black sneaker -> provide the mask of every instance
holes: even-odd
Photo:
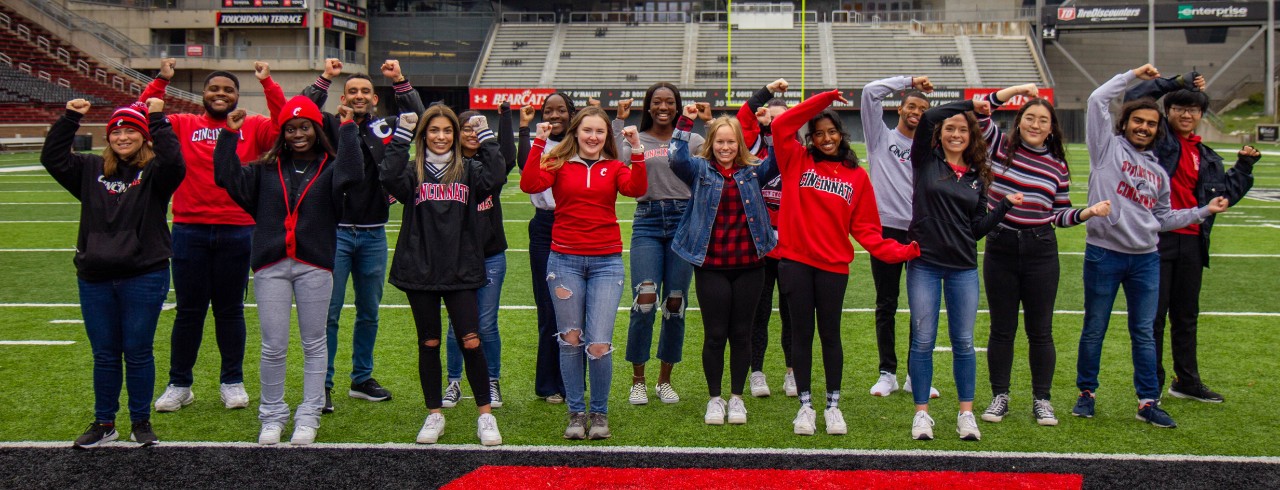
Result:
[[[383,401],[391,399],[391,393],[380,385],[374,378],[369,378],[363,382],[356,384],[352,384],[348,393],[350,397],[376,402]]]
[[[498,408],[502,407],[503,403],[499,384],[499,380],[493,378],[490,382],[490,394],[491,402],[490,404],[492,408]]]
[[[325,396],[324,405],[322,408],[322,414],[329,414],[334,412],[335,408],[332,401],[331,395],[332,389],[327,387],[325,391]]]
[[[1169,414],[1162,409],[1154,402],[1147,402],[1141,406],[1136,415],[1137,420],[1149,423],[1157,427],[1164,428],[1176,428],[1176,424]]]
[[[1222,403],[1224,400],[1222,395],[1211,390],[1201,382],[1193,386],[1181,386],[1176,383],[1172,383],[1167,392],[1172,396],[1183,399],[1190,399],[1208,403]]]
[[[140,443],[141,447],[148,447],[156,444],[160,441],[154,432],[149,421],[139,421],[132,424],[130,439],[132,441]]]
[[[103,424],[92,422],[83,434],[74,441],[73,447],[79,449],[85,449],[94,447],[100,444],[115,441],[118,437],[118,433],[115,428],[113,423]]]

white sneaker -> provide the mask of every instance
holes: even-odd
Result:
[[[477,423],[477,435],[483,446],[494,446],[502,444],[502,438],[497,425],[495,417],[491,413],[480,414]]]
[[[798,392],[793,371],[788,371],[784,376],[783,388],[786,396],[791,397],[798,397]]]
[[[164,393],[155,401],[155,408],[157,412],[174,412],[192,403],[195,398],[193,393],[189,387],[180,387],[169,384]]]
[[[933,420],[926,411],[917,411],[913,419],[912,430],[912,438],[916,440],[933,440],[933,433],[932,429],[934,425]]]
[[[435,444],[445,427],[445,419],[441,413],[430,413],[426,419],[423,426],[417,436],[416,442],[419,444]]]
[[[733,424],[745,424],[747,421],[747,411],[743,400],[740,396],[735,396],[730,398],[728,405],[728,423]]]
[[[843,435],[847,433],[847,427],[841,411],[836,407],[829,407],[824,412],[824,416],[826,428],[826,432],[830,435]]]
[[[798,435],[814,435],[816,414],[811,406],[805,405],[800,408],[793,422],[794,429],[794,433]]]
[[[317,433],[317,427],[302,426],[296,426],[290,442],[291,445],[308,445],[314,443]]]
[[[670,404],[679,402],[681,399],[670,383],[660,383],[655,386],[655,391],[662,402]]]
[[[771,395],[771,392],[768,386],[765,373],[761,371],[755,371],[749,376],[751,395],[755,397],[767,397]]]
[[[633,405],[643,405],[648,403],[648,399],[647,388],[644,382],[634,383],[633,384],[630,391],[629,402]]]
[[[870,390],[870,394],[874,396],[878,396],[882,397],[890,395],[894,391],[899,390],[899,384],[895,374],[884,371],[881,371],[878,381]]]
[[[249,404],[249,399],[243,383],[236,383],[232,384],[220,384],[220,396],[222,401],[227,409],[237,409],[246,408]]]
[[[280,424],[272,423],[268,423],[261,426],[258,442],[261,445],[274,445],[279,443],[282,435],[283,428]]]
[[[962,440],[973,441],[979,441],[981,436],[974,414],[970,411],[964,412],[959,412],[957,419],[957,432]]]
[[[723,425],[725,421],[725,401],[719,397],[714,397],[708,402],[704,419],[705,424],[710,425]]]
[[[907,376],[907,380],[902,388],[904,392],[909,393],[913,393],[913,391],[910,376]],[[930,389],[930,398],[935,399],[940,397],[940,392],[936,388],[931,386]]]

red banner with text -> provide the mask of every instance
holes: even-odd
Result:
[[[1001,88],[966,88],[964,91],[964,99],[977,101],[985,98],[989,94],[1003,89]],[[1004,104],[1000,106],[998,110],[1004,110],[1015,111],[1021,109],[1028,99],[1024,96],[1018,95],[1012,98]],[[1038,88],[1039,97],[1046,99],[1051,103],[1055,103],[1054,94],[1054,88]]]

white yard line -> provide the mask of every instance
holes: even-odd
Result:
[[[0,345],[26,345],[49,346],[59,346],[72,345],[76,343],[75,341],[54,341],[32,340],[0,340]]]
[[[41,170],[44,170],[44,167],[40,165],[34,165],[32,166],[26,166],[10,167],[0,168],[0,173],[6,173],[25,172]]]
[[[85,321],[78,319],[67,319],[65,320],[50,320],[49,323],[52,324],[83,324]]]

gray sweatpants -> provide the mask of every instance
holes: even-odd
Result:
[[[284,401],[286,362],[290,333],[290,311],[295,298],[298,312],[298,321],[304,356],[303,399],[295,414],[295,426],[320,427],[320,417],[324,402],[327,360],[326,322],[332,290],[332,272],[290,259],[286,259],[255,272],[254,283],[261,333],[260,384],[261,388],[259,417],[262,424],[277,423],[283,426],[288,423],[289,407]]]

